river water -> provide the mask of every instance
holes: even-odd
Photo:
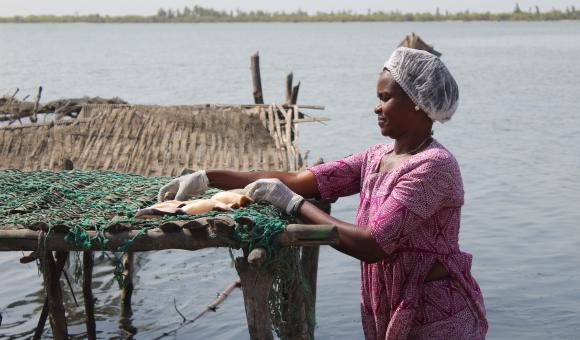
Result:
[[[309,159],[334,160],[382,141],[371,107],[376,103],[375,82],[383,63],[405,34],[414,31],[436,46],[459,83],[461,95],[460,108],[450,123],[435,125],[435,137],[455,154],[461,166],[466,193],[460,238],[462,249],[474,255],[473,272],[482,287],[490,323],[489,339],[574,339],[580,331],[580,181],[577,177],[580,169],[580,62],[580,22],[533,23],[454,23],[144,24],[99,25],[77,24],[0,25],[0,94],[10,94],[18,87],[33,98],[38,84],[44,87],[43,100],[89,95],[107,97],[118,96],[130,102],[147,104],[252,103],[249,56],[259,49],[265,102],[283,101],[285,76],[290,70],[301,83],[299,103],[325,105],[327,110],[310,112],[333,119],[325,124],[301,125],[301,150],[309,153]],[[137,340],[156,337],[178,325],[181,319],[173,305],[190,318],[202,309],[237,276],[225,249],[211,249],[197,252],[167,251],[139,254],[133,324],[138,329]],[[316,337],[322,339],[362,339],[359,311],[359,262],[324,246],[320,255]],[[0,338],[14,339],[30,337],[41,307],[41,279],[34,264],[18,264],[19,253],[1,253],[0,258]],[[236,290],[218,311],[177,332],[176,339],[248,339],[241,292]],[[95,295],[97,299],[97,327],[100,338],[123,338],[117,326],[119,298],[109,265],[104,262],[95,268]],[[353,222],[358,197],[341,198],[333,207],[334,216]],[[70,332],[77,338],[83,338],[82,308],[76,308],[68,293]]]

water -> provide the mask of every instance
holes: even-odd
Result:
[[[489,339],[573,339],[580,330],[580,181],[576,177],[580,169],[580,106],[577,101],[580,90],[578,56],[580,52],[580,22],[553,23],[423,23],[104,25],[0,25],[0,93],[7,94],[20,86],[21,92],[35,96],[35,87],[42,84],[44,100],[78,96],[120,96],[131,104],[252,103],[249,56],[259,49],[266,103],[283,100],[285,75],[293,69],[295,78],[302,82],[299,103],[327,105],[325,111],[312,113],[332,118],[327,124],[302,125],[302,151],[309,151],[311,161],[320,156],[330,161],[382,141],[371,109],[376,101],[375,82],[382,64],[403,35],[413,30],[435,45],[460,84],[461,100],[459,111],[450,123],[435,126],[435,137],[455,154],[461,165],[466,192],[460,239],[463,250],[474,254],[473,272],[482,287],[490,323]],[[134,298],[134,321],[140,340],[158,336],[176,326],[181,321],[173,305],[190,318],[204,308],[236,275],[226,250],[211,249],[197,252],[165,251],[138,255],[137,289]],[[327,247],[321,249],[317,308],[317,338],[357,339],[362,337],[359,313],[358,262]],[[0,338],[21,338],[29,336],[38,318],[41,298],[41,280],[34,265],[18,264],[19,253],[1,253],[0,310],[3,317]],[[235,339],[248,338],[241,294],[238,290],[215,312],[178,332],[177,338]],[[121,338],[124,334],[117,329],[118,297],[110,266],[103,264],[95,268],[95,293],[97,300],[97,328],[102,338]],[[340,199],[333,208],[334,216],[353,222],[357,197]],[[82,311],[68,298],[70,332],[80,339],[84,330]]]

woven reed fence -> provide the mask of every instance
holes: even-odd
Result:
[[[299,117],[298,106],[266,105],[205,105],[183,106],[152,106],[110,105],[86,105],[76,120],[0,128],[0,169],[16,168],[21,170],[62,169],[62,162],[65,157],[73,162],[76,169],[98,169],[147,175],[178,175],[185,169],[227,168],[233,170],[270,170],[291,171],[300,169],[303,165],[297,145],[299,133],[294,122],[305,121]]]

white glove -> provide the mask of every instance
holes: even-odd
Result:
[[[284,211],[289,215],[295,214],[298,208],[304,199],[303,197],[295,193],[286,186],[283,182],[278,179],[261,179],[247,185],[244,190],[246,194],[255,201],[266,201]]]
[[[181,176],[172,180],[172,181],[165,185],[159,190],[158,197],[158,201],[160,202],[165,200],[167,196],[174,196],[174,199],[180,201],[184,201],[193,196],[203,193],[208,189],[209,181],[205,170],[201,170],[187,175]]]

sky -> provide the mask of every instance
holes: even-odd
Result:
[[[518,1],[495,0],[391,0],[295,0],[291,1],[269,0],[199,0],[195,1],[187,0],[45,0],[0,0],[0,17],[19,15],[46,14],[91,14],[95,13],[113,15],[135,14],[140,15],[151,15],[156,13],[159,8],[170,8],[174,9],[197,5],[222,10],[240,10],[292,11],[300,9],[313,13],[317,11],[346,10],[362,13],[366,13],[368,9],[375,11],[381,10],[385,11],[398,10],[405,12],[433,12],[439,7],[442,13],[446,10],[453,12],[468,10],[475,12],[512,12],[517,1],[522,10],[538,5],[542,11],[547,11],[553,8],[564,10],[567,6],[574,6],[580,9],[580,0],[524,0]]]

